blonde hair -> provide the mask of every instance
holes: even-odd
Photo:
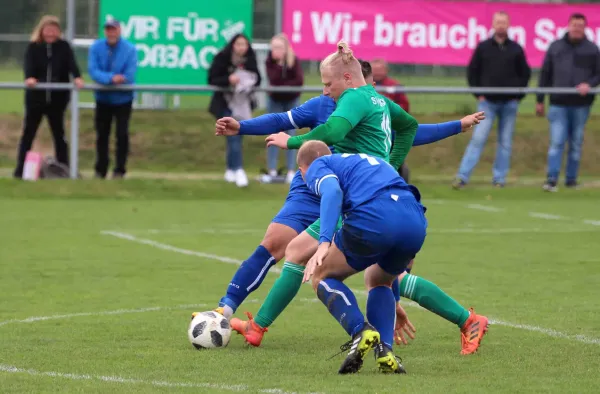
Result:
[[[347,43],[342,40],[337,43],[337,50],[325,58],[320,65],[320,72],[325,68],[329,67],[338,72],[349,72],[354,75],[361,75],[361,65],[357,58],[354,57],[353,52],[349,47]]]
[[[314,161],[320,157],[325,156],[333,154],[332,153],[328,146],[324,142],[317,140],[311,140],[302,144],[297,154],[297,162],[299,166],[310,166]]]
[[[285,63],[288,68],[293,68],[295,64],[295,53],[292,47],[286,34],[284,33],[279,33],[272,37],[271,41],[275,40],[279,40],[284,43],[285,51]]]
[[[62,31],[59,18],[55,16],[51,15],[44,15],[40,20],[33,31],[30,38],[31,42],[39,43],[43,42],[42,32],[44,28],[49,25],[53,25]]]

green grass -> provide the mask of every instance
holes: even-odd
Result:
[[[424,392],[594,392],[600,383],[599,287],[600,275],[600,228],[583,220],[600,220],[597,189],[544,194],[537,188],[506,188],[472,187],[456,193],[447,187],[418,182],[428,207],[429,236],[412,272],[436,283],[459,301],[494,319],[525,326],[528,330],[493,323],[478,355],[461,357],[459,329],[427,311],[412,307],[406,309],[417,328],[417,339],[407,347],[396,348],[410,374],[403,376],[379,376],[370,358],[359,375],[342,377],[336,374],[342,357],[326,360],[348,338],[319,302],[307,302],[315,297],[308,285],[267,334],[262,349],[246,349],[239,337],[233,337],[228,349],[198,352],[189,345],[185,333],[191,311],[211,309],[221,296],[237,266],[100,234],[108,229],[177,248],[244,260],[254,249],[286,193],[285,186],[252,184],[246,191],[211,181],[175,181],[73,182],[67,181],[27,183],[0,179],[0,263],[3,271],[0,277],[0,386],[3,392],[19,393],[36,392],[222,392],[279,389],[283,392],[367,392],[371,393]],[[255,312],[277,275],[268,275],[262,286],[241,309]],[[2,324],[7,321],[79,313],[91,315]],[[163,309],[135,313],[101,314],[106,311],[161,307]],[[560,215],[558,221],[531,217],[530,212]],[[468,208],[473,203],[503,210],[496,213]],[[351,288],[362,289],[361,275],[348,281]],[[207,304],[196,308],[188,304]]]

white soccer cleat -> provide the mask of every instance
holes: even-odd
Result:
[[[231,170],[232,169],[227,169],[224,176],[224,180],[229,183],[233,183],[236,182],[236,175],[235,171]]]
[[[248,183],[248,178],[244,170],[242,169],[238,169],[235,173],[235,182],[238,187],[247,187],[249,182]]]

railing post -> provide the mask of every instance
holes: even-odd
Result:
[[[70,179],[77,179],[79,171],[78,169],[79,165],[78,161],[79,133],[79,92],[74,86],[71,90],[71,97],[70,101],[71,111],[71,131],[69,140],[70,146]],[[75,35],[75,0],[67,0],[67,25],[66,38],[73,47]]]

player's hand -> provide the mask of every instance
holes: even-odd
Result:
[[[576,88],[581,96],[585,96],[589,93],[590,87],[590,85],[586,83],[582,83],[576,86]]]
[[[278,132],[280,133],[270,135],[266,138],[267,146],[267,147],[274,146],[278,147],[282,149],[287,149],[287,143],[290,137],[287,133],[283,132]]]
[[[322,242],[315,253],[308,262],[304,272],[303,283],[308,282],[311,278],[317,266],[321,266],[323,263],[323,261],[328,254],[331,243],[327,242]]]
[[[29,87],[32,87],[36,85],[38,81],[37,80],[36,78],[28,78],[25,80],[25,84]]]
[[[215,135],[220,136],[224,135],[229,136],[238,135],[240,128],[240,123],[232,117],[224,117],[216,120],[215,131]]]
[[[414,339],[416,330],[408,318],[406,313],[398,301],[396,304],[396,323],[394,332],[394,336],[396,344],[399,345],[401,344],[408,345],[408,341],[405,336],[405,333],[410,339]]]
[[[537,103],[536,106],[536,115],[540,117],[543,117],[545,113],[544,103]]]
[[[469,130],[475,125],[479,124],[481,121],[485,119],[485,114],[482,110],[481,112],[477,112],[473,114],[466,116],[461,119],[461,122],[462,132],[465,132]]]

